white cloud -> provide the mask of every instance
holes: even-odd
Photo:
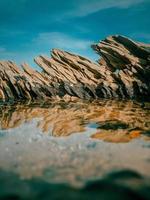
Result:
[[[85,50],[89,48],[92,42],[88,40],[83,39],[75,38],[63,33],[57,32],[48,32],[44,33],[40,33],[37,38],[33,40],[33,43],[36,45],[41,46],[49,46],[49,48],[55,48],[70,49],[75,50],[73,49],[78,49]]]
[[[115,0],[95,0],[87,1],[83,0],[78,3],[76,3],[77,7],[76,5],[73,10],[67,13],[68,16],[81,17],[86,16],[90,14],[95,13],[101,10],[112,8],[120,8],[125,9],[138,4],[143,3],[149,1],[147,0]]]
[[[40,33],[36,39],[34,39],[30,45],[33,48],[38,49],[38,52],[43,55],[49,55],[48,53],[50,49],[56,48],[60,49],[85,57],[94,61],[98,59],[99,57],[91,48],[91,44],[95,43],[94,42],[89,40],[78,38],[62,33],[58,32],[47,32],[43,33]]]

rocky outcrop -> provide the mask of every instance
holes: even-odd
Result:
[[[108,67],[108,72],[110,69],[110,77],[106,76],[106,80],[98,86],[98,92],[100,92],[100,96],[108,97],[108,90],[110,94],[113,92],[112,96],[118,96],[124,98],[140,98],[144,97],[146,98],[150,96],[150,46],[138,43],[135,42],[125,37],[121,36],[112,36],[107,38],[99,43],[91,46],[95,51],[103,57],[98,63],[104,63],[104,65]],[[104,91],[101,95],[103,89]]]
[[[0,99],[4,100],[37,99],[66,98],[70,98],[75,97],[83,99],[112,98],[128,98],[132,99],[135,98],[150,99],[150,49],[149,45],[132,42],[134,41],[122,36],[111,36],[97,44],[92,45],[92,47],[101,57],[97,64],[83,57],[76,55],[57,49],[53,49],[51,53],[51,57],[40,56],[35,58],[35,62],[41,67],[42,71],[40,72],[36,71],[26,63],[22,64],[22,68],[17,67],[16,64],[10,61],[0,61]]]

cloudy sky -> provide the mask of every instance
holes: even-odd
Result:
[[[109,35],[116,34],[120,34],[131,37],[133,39],[145,42],[150,43],[150,0],[0,0],[0,59],[7,59],[16,61],[18,64],[24,61],[26,61],[33,65],[33,57],[34,57],[40,54],[44,54],[49,55],[52,48],[58,48],[73,52],[93,59],[97,59],[96,55],[90,48],[91,43],[99,41]]]

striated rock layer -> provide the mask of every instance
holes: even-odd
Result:
[[[83,57],[66,52],[61,50],[55,49],[52,50],[51,57],[40,56],[35,58],[35,62],[42,68],[42,72],[35,71],[26,63],[22,64],[22,68],[17,67],[16,64],[10,61],[0,61],[0,99],[4,100],[37,99],[65,98],[70,99],[75,97],[83,99],[113,98],[145,99],[150,101],[150,46],[145,44],[137,43],[123,36],[111,36],[97,44],[92,45],[92,47],[101,57],[97,64]]]

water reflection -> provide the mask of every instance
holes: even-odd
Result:
[[[148,103],[144,109],[139,103],[137,103],[130,101],[127,102],[123,101],[101,101],[92,103],[86,102],[67,102],[51,103],[53,104],[46,103],[41,105],[36,103],[29,104],[3,105],[0,108],[0,125],[2,130],[12,129],[20,126],[23,124],[38,118],[39,119],[37,127],[41,129],[43,133],[49,134],[55,137],[68,136],[74,133],[85,132],[88,127],[93,127],[93,133],[91,136],[91,138],[103,140],[109,142],[128,142],[131,140],[142,136],[143,138],[148,140],[150,135],[150,111]]]
[[[78,187],[85,184],[90,180],[96,180],[115,170],[124,170],[128,169],[148,177],[150,170],[150,145],[149,140],[150,136],[149,132],[150,128],[150,110],[148,109],[149,103],[143,109],[139,103],[120,101],[112,101],[86,102],[78,101],[80,102],[68,102],[38,103],[27,104],[5,105],[0,105],[0,170],[17,174],[24,179],[31,179],[35,177],[50,183],[67,183]]]

